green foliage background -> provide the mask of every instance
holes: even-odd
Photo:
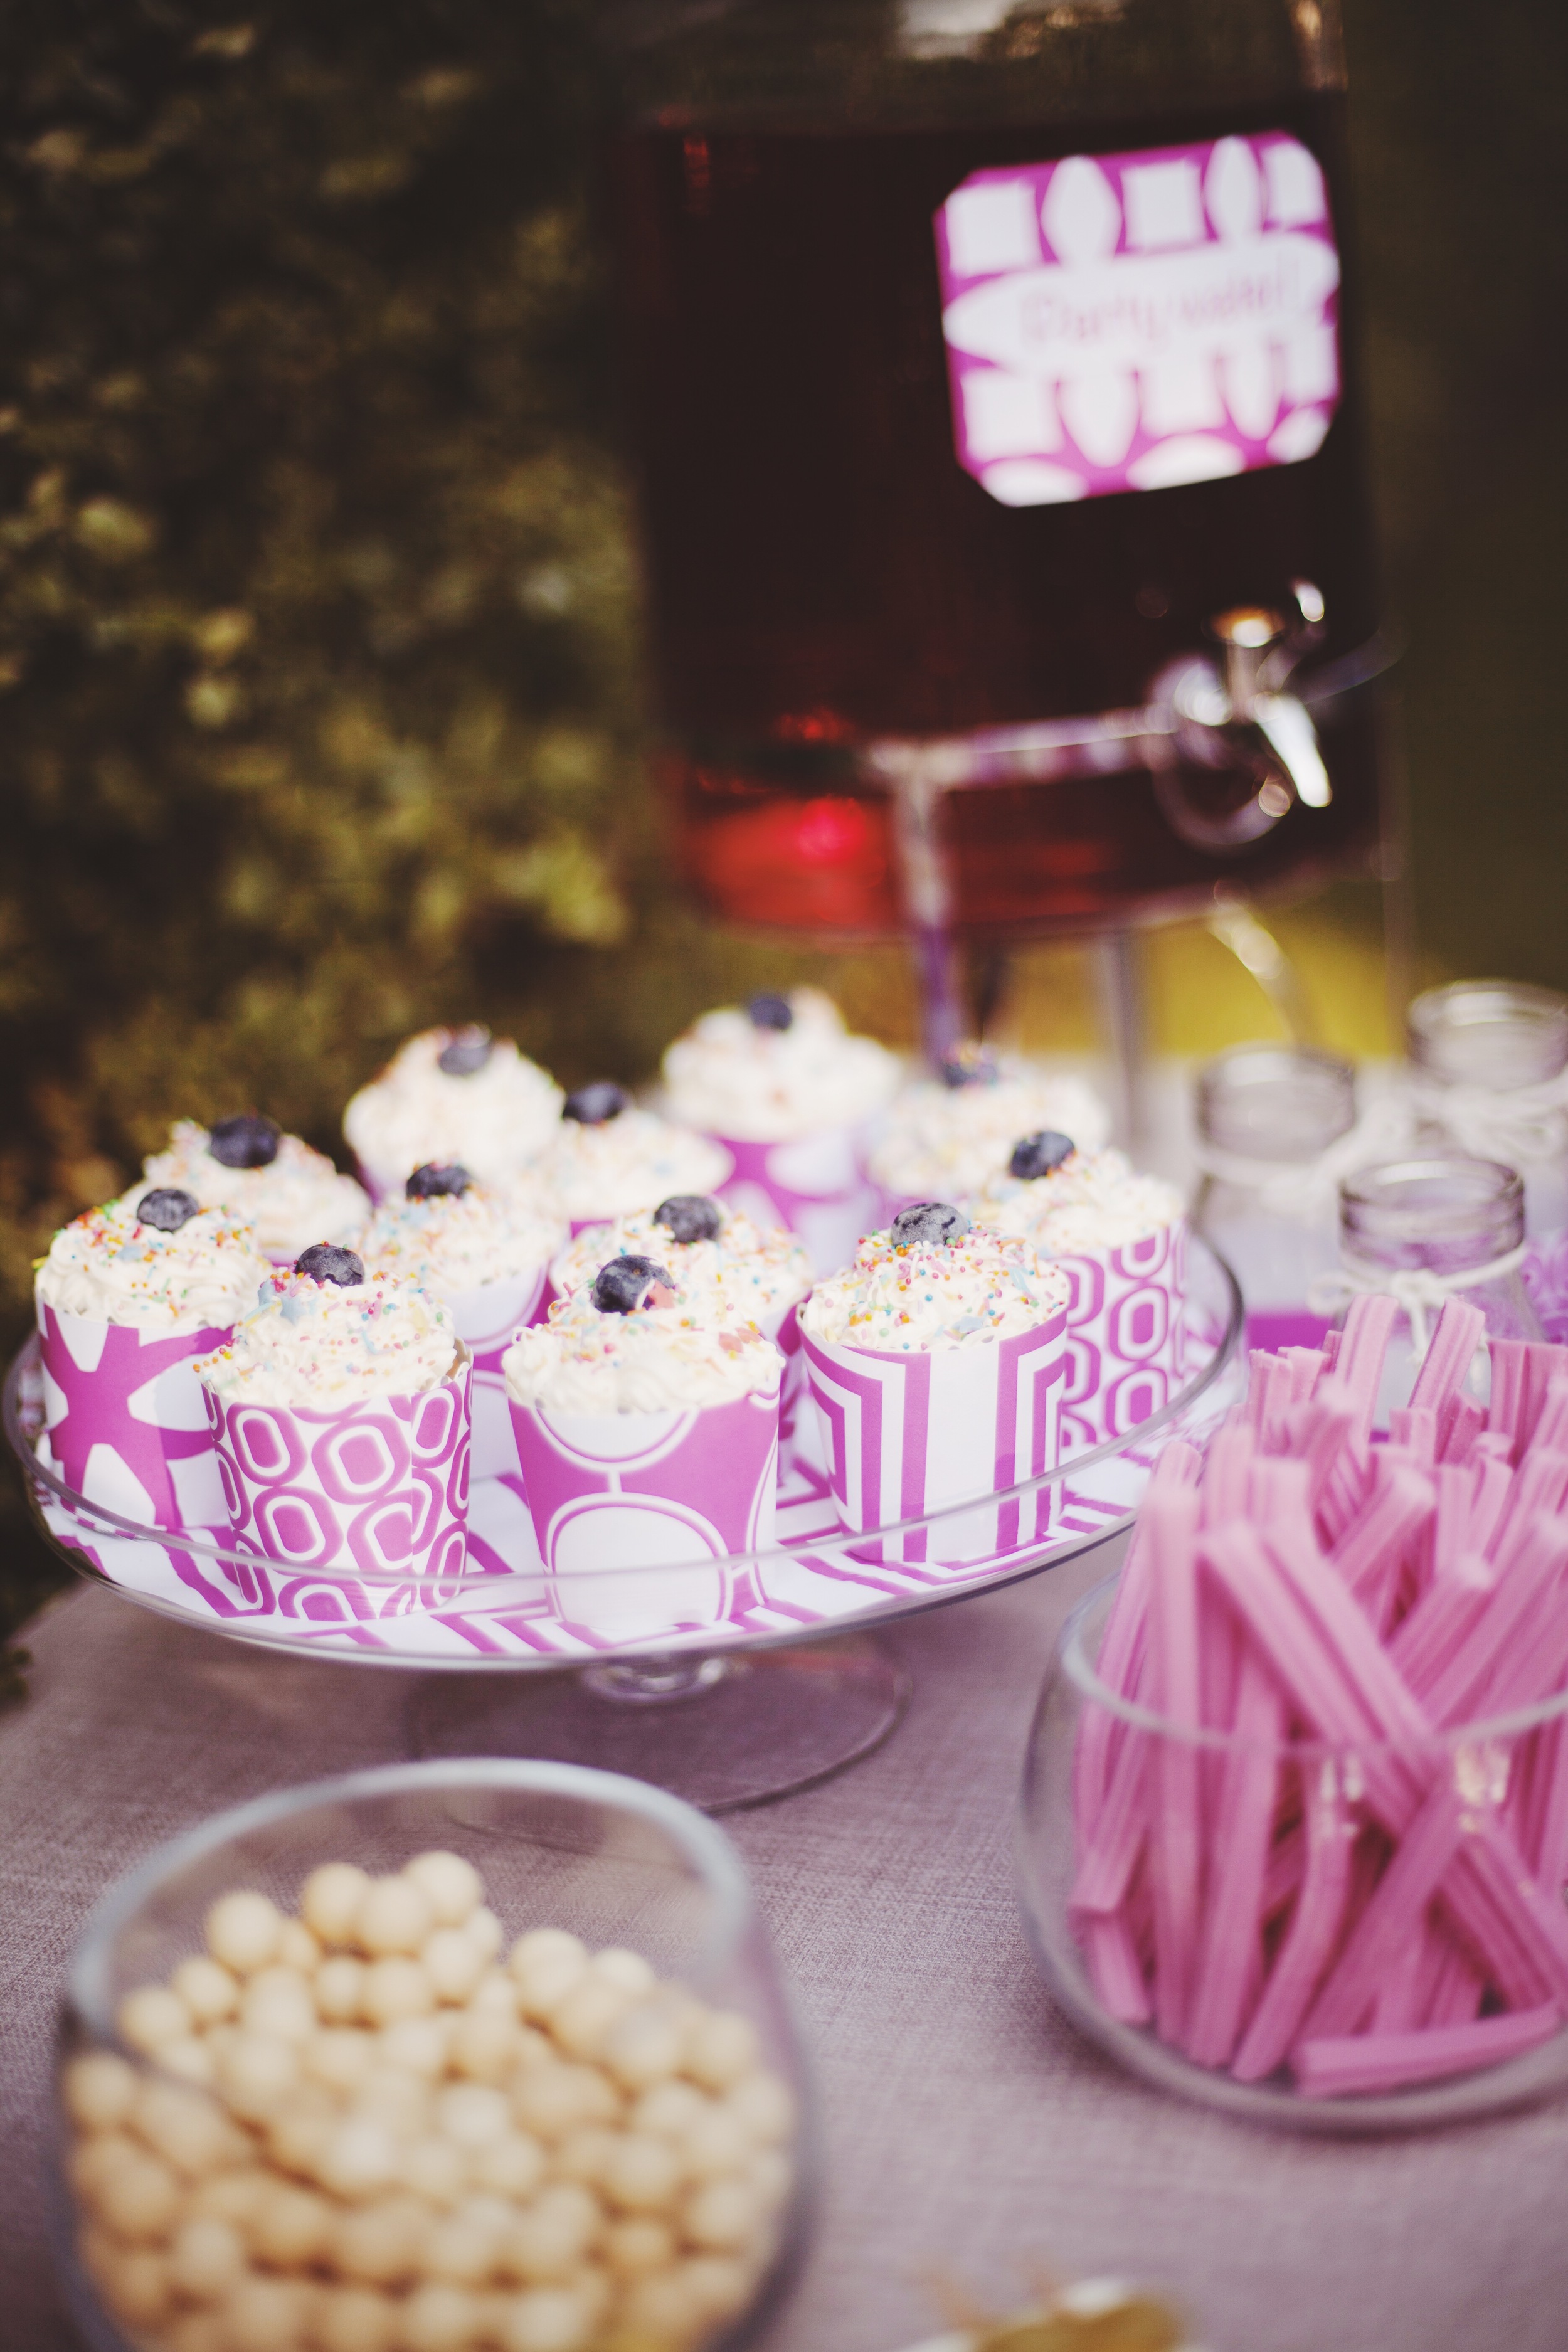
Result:
[[[253,15],[182,0],[15,0],[0,6],[0,1334],[6,1354],[27,1318],[31,1259],[63,1216],[120,1187],[177,1113],[214,1116],[249,1100],[331,1149],[342,1100],[405,1031],[436,1018],[487,1017],[573,1081],[607,1069],[636,1079],[697,1007],[795,960],[715,937],[671,897],[638,767],[639,692],[626,495],[616,449],[604,267],[592,231],[586,0],[269,0]],[[1349,0],[1381,499],[1396,591],[1414,636],[1406,671],[1425,942],[1459,965],[1568,981],[1559,882],[1568,810],[1557,785],[1558,565],[1549,492],[1563,472],[1552,336],[1560,311],[1568,19],[1545,0]],[[898,959],[868,957],[829,972],[860,1022],[896,1032],[905,1015]],[[0,1627],[47,1581],[8,1479],[0,1531]]]

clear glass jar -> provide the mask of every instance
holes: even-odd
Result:
[[[1346,1303],[1336,1318],[1341,1324],[1354,1292],[1390,1292],[1401,1301],[1401,1316],[1391,1338],[1378,1402],[1379,1421],[1407,1402],[1433,1322],[1448,1297],[1459,1296],[1484,1311],[1488,1338],[1540,1341],[1545,1335],[1521,1276],[1524,1240],[1524,1187],[1517,1171],[1492,1160],[1436,1155],[1381,1162],[1343,1180],[1340,1188],[1340,1257]],[[1485,1357],[1479,1354],[1469,1373],[1473,1392],[1485,1401]]]
[[[1351,1063],[1300,1045],[1244,1045],[1214,1058],[1198,1072],[1194,1092],[1201,1178],[1193,1220],[1233,1268],[1247,1307],[1247,1345],[1261,1349],[1318,1345],[1329,1326],[1326,1318],[1307,1305],[1310,1284],[1338,1263],[1336,1171],[1323,1158],[1356,1125],[1355,1075]]]
[[[1406,1011],[1406,1039],[1412,1097],[1422,1143],[1502,1159],[1519,1170],[1525,1187],[1525,1234],[1533,1242],[1568,1227],[1568,998],[1552,990],[1501,981],[1463,981],[1419,994]]]
[[[862,935],[919,927],[986,935],[1100,929],[1212,902],[1213,889],[1365,866],[1377,838],[1377,736],[1366,692],[1380,609],[1363,469],[1341,33],[1335,0],[613,0],[602,16],[615,117],[607,154],[664,765],[686,877],[712,908],[737,921]]]

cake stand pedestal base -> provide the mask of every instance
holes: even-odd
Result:
[[[848,1636],[786,1648],[701,1656],[682,1653],[629,1663],[592,1665],[571,1674],[506,1676],[429,1675],[409,1702],[410,1752],[418,1758],[493,1756],[566,1760],[624,1773],[660,1785],[707,1811],[719,1812],[767,1801],[822,1781],[874,1752],[898,1725],[908,1701],[910,1679],[900,1663],[875,1637]]]

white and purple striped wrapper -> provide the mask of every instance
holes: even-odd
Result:
[[[139,1526],[167,1528],[221,1523],[226,1510],[202,1385],[192,1369],[195,1360],[231,1340],[233,1326],[171,1334],[58,1309],[37,1301],[46,1424],[53,1462],[65,1484],[82,1497]]]
[[[866,1171],[866,1154],[872,1128],[868,1124],[834,1128],[783,1141],[764,1142],[717,1134],[710,1138],[730,1153],[734,1164],[731,1177],[717,1190],[719,1197],[764,1228],[781,1224],[801,1236],[818,1276],[835,1272],[852,1259],[860,1237],[877,1229],[879,1192]]]
[[[774,1536],[779,1435],[777,1388],[707,1408],[594,1415],[564,1414],[510,1400],[526,1496],[544,1566],[550,1573],[662,1568],[725,1558],[769,1547]]]
[[[1058,1459],[1062,1392],[1067,1372],[1065,1311],[1021,1335],[980,1344],[892,1355],[831,1343],[803,1334],[808,1377],[819,1420],[829,1485],[847,1528],[854,1534],[973,1500],[976,1507],[943,1524],[855,1547],[871,1558],[910,1563],[971,1564],[1021,1548],[1047,1535],[1058,1501],[1054,1485],[1020,1498],[977,1499],[1052,1470]]]
[[[234,1547],[296,1573],[449,1580],[464,1571],[470,1469],[470,1366],[466,1355],[460,1364],[438,1385],[415,1395],[378,1397],[330,1410],[229,1401],[203,1387]]]
[[[1182,1219],[1124,1246],[1053,1258],[1074,1286],[1067,1315],[1068,1370],[1062,1405],[1062,1456],[1066,1458],[1111,1439],[1122,1439],[1172,1400],[1183,1380],[1186,1221]]]

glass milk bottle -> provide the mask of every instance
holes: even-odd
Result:
[[[1412,1097],[1423,1142],[1504,1160],[1518,1169],[1525,1186],[1525,1232],[1533,1243],[1568,1227],[1568,998],[1550,990],[1501,981],[1464,981],[1426,992],[1413,1001],[1405,1016]]]
[[[1392,1292],[1403,1308],[1389,1347],[1376,1414],[1382,1427],[1390,1411],[1407,1402],[1435,1322],[1448,1297],[1459,1297],[1484,1311],[1488,1338],[1540,1341],[1543,1329],[1520,1274],[1524,1252],[1524,1187],[1517,1171],[1489,1159],[1435,1155],[1384,1161],[1345,1178],[1340,1187],[1341,1273],[1318,1288],[1320,1298],[1337,1286],[1342,1324],[1350,1298],[1358,1293]],[[1473,1365],[1469,1380],[1479,1398],[1486,1396],[1485,1376]]]
[[[1197,1155],[1203,1173],[1194,1221],[1237,1273],[1247,1311],[1247,1346],[1267,1349],[1320,1343],[1327,1328],[1326,1318],[1308,1306],[1309,1286],[1337,1263],[1335,1165],[1323,1158],[1355,1125],[1354,1073],[1349,1063],[1324,1053],[1289,1045],[1246,1045],[1221,1055],[1200,1070],[1196,1082]]]

